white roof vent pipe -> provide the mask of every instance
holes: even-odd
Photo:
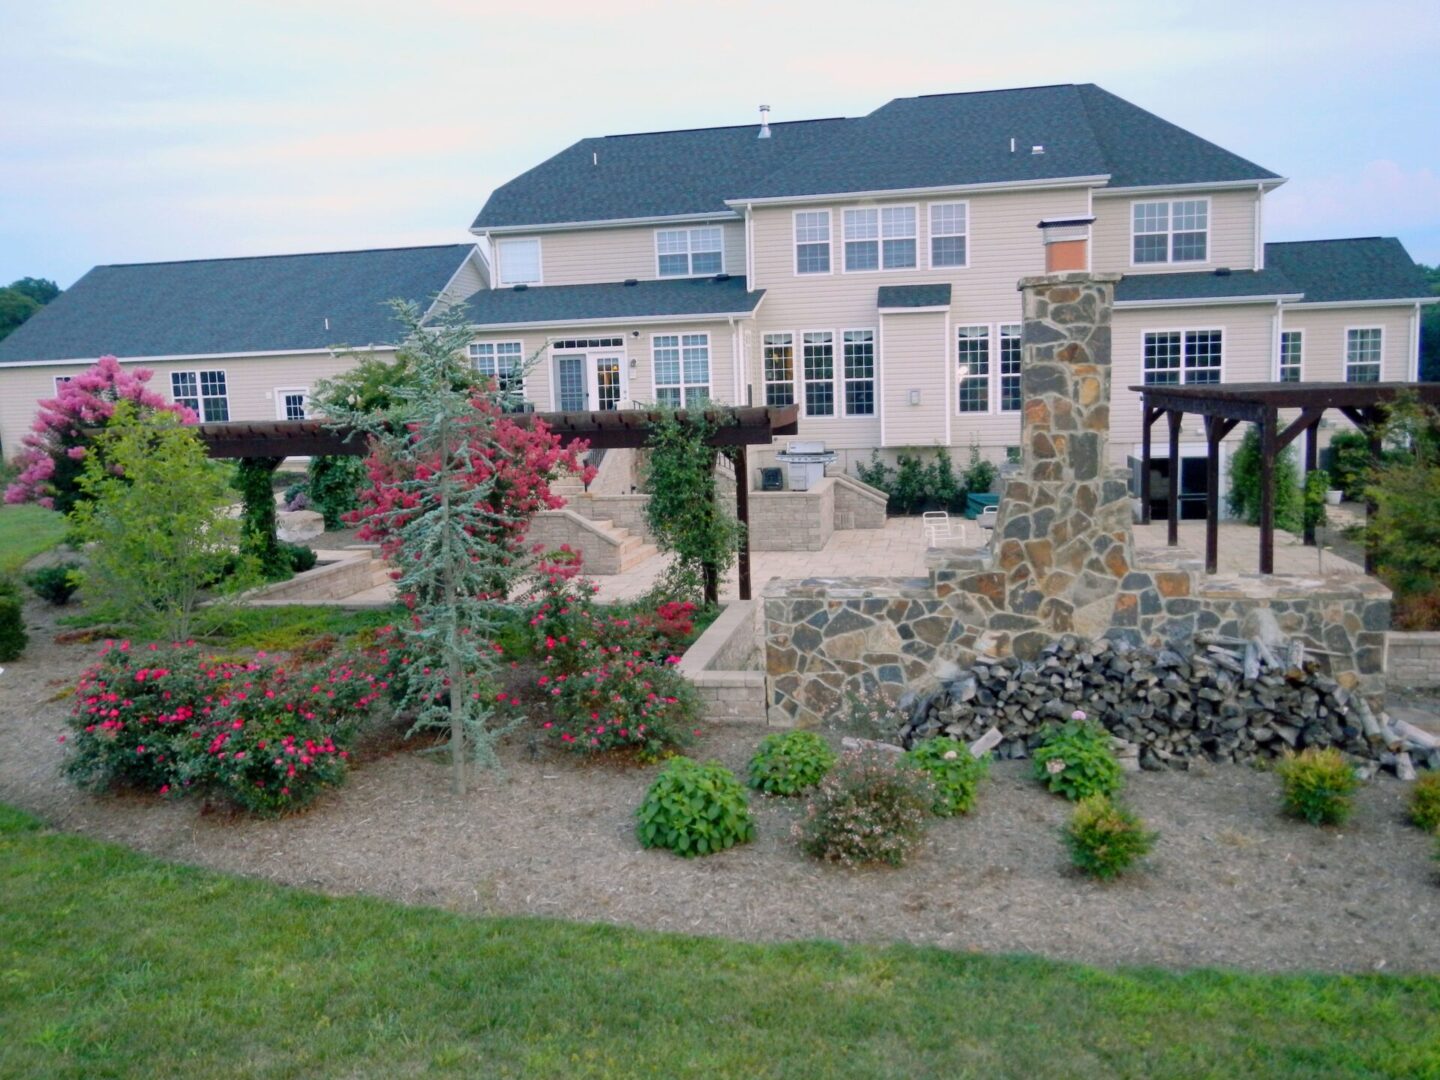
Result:
[[[1037,144],[1031,146],[1031,154],[1036,156],[1045,154],[1045,149],[1043,145]]]
[[[761,120],[760,129],[757,137],[761,139],[767,139],[771,137],[771,131],[769,125],[769,119],[770,105],[762,104],[759,109]]]

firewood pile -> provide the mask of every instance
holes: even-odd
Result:
[[[1153,650],[1105,640],[1089,642],[1067,635],[1048,645],[1035,662],[985,657],[929,695],[912,699],[899,737],[905,746],[938,735],[993,745],[997,757],[1025,758],[1048,724],[1065,722],[1078,709],[1110,731],[1123,762],[1134,769],[1188,768],[1191,761],[1246,762],[1304,748],[1333,746],[1362,761],[1363,773],[1385,768],[1412,780],[1417,768],[1440,769],[1440,738],[1374,709],[1361,694],[1327,675],[1299,641],[1227,638],[1201,633],[1187,654],[1170,647]]]

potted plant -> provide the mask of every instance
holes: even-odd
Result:
[[[1338,506],[1342,501],[1344,493],[1342,489],[1327,489],[1325,492],[1325,503],[1330,506]]]

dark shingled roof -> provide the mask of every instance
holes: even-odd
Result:
[[[398,329],[386,301],[402,297],[424,307],[440,292],[474,249],[473,243],[392,249],[102,266],[94,268],[0,343],[0,362],[94,358],[108,353],[123,357],[176,356],[320,349],[337,345],[395,344]]]
[[[895,99],[864,117],[772,125],[772,139],[758,140],[756,125],[585,139],[496,190],[475,221],[476,229],[723,211],[725,199],[766,198],[978,184],[1052,180],[1109,174],[1111,187],[1278,179],[1277,175],[1092,85],[1064,85]]]
[[[1295,296],[1303,291],[1279,271],[1268,266],[1262,271],[1242,270],[1223,275],[1212,272],[1126,275],[1116,286],[1115,297],[1116,302],[1159,301],[1183,299],[1216,299],[1254,297]]]
[[[951,301],[952,287],[950,283],[889,286],[881,286],[878,290],[877,307],[881,309],[894,308],[918,308],[942,306],[948,307]]]
[[[1426,298],[1432,295],[1424,276],[1399,240],[1393,237],[1367,237],[1361,238],[1275,243],[1265,244],[1266,266],[1276,268],[1297,284],[1304,293],[1304,302],[1323,302]]]
[[[733,277],[638,281],[634,284],[614,283],[493,289],[476,292],[466,301],[466,309],[476,326],[634,319],[670,316],[711,316],[754,312],[765,290],[747,291],[745,277]]]

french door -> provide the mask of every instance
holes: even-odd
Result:
[[[554,355],[555,404],[559,411],[613,411],[619,409],[625,397],[624,356],[618,353],[561,352]]]

